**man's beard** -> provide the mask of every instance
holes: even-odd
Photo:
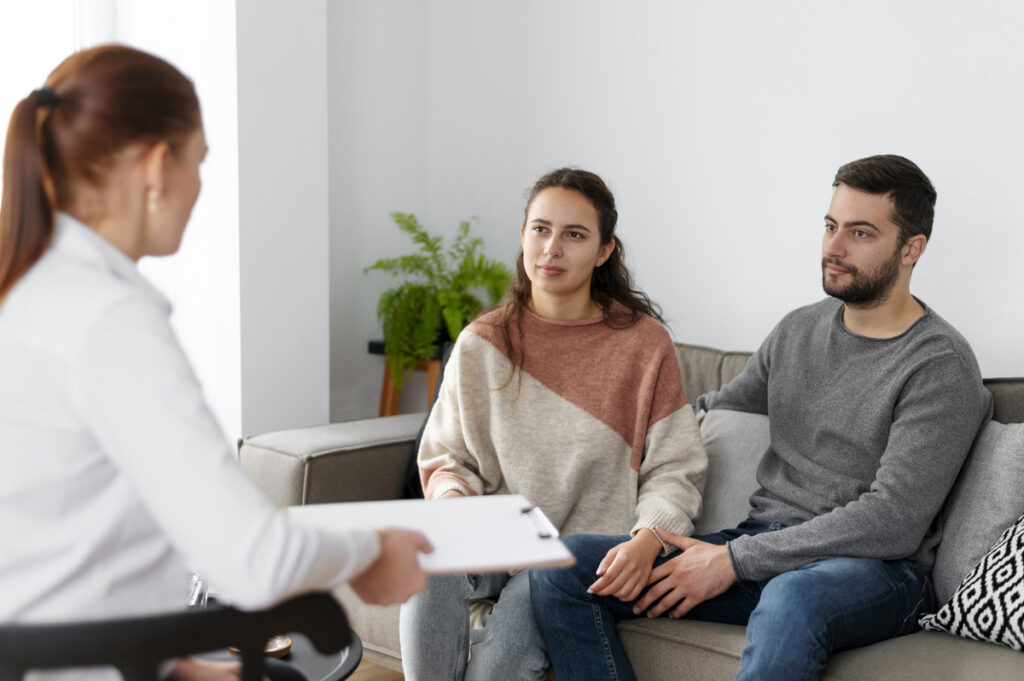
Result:
[[[822,284],[826,293],[850,305],[865,307],[873,307],[885,301],[899,274],[901,246],[897,246],[892,257],[870,272],[864,273],[836,258],[824,257],[822,261]],[[847,270],[851,280],[844,287],[834,282],[829,283],[825,268],[828,263],[837,265]]]

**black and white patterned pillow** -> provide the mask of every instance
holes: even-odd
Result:
[[[964,579],[950,600],[936,613],[922,617],[919,623],[925,629],[948,632],[961,637],[1000,644],[1018,651],[1024,650],[1024,514],[1014,524],[1005,530],[991,550]]]

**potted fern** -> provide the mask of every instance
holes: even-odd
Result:
[[[484,304],[474,293],[482,291],[490,305],[499,301],[512,279],[512,272],[501,262],[486,258],[481,252],[483,243],[481,238],[469,236],[470,225],[468,221],[461,222],[450,248],[444,249],[443,237],[430,235],[413,214],[396,212],[390,215],[400,230],[409,236],[418,248],[418,252],[396,258],[381,259],[363,270],[380,270],[407,277],[401,284],[384,292],[378,302],[378,317],[384,333],[386,357],[396,389],[400,391],[405,371],[415,366],[419,361],[432,358],[439,344],[448,339],[454,340],[469,320],[484,309]]]

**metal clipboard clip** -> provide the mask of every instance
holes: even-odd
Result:
[[[533,524],[539,538],[544,539],[556,538],[560,536],[557,529],[550,521],[539,507],[534,506],[532,507],[525,507],[521,508],[521,513],[527,517]]]

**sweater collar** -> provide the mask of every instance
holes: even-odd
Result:
[[[609,316],[613,316],[625,312],[626,308],[620,303],[616,301],[612,303],[610,314],[599,317],[577,320],[561,320],[544,317],[532,311],[528,306],[524,305],[523,308],[524,317],[531,322],[546,324],[554,326],[577,327],[605,323]]]

